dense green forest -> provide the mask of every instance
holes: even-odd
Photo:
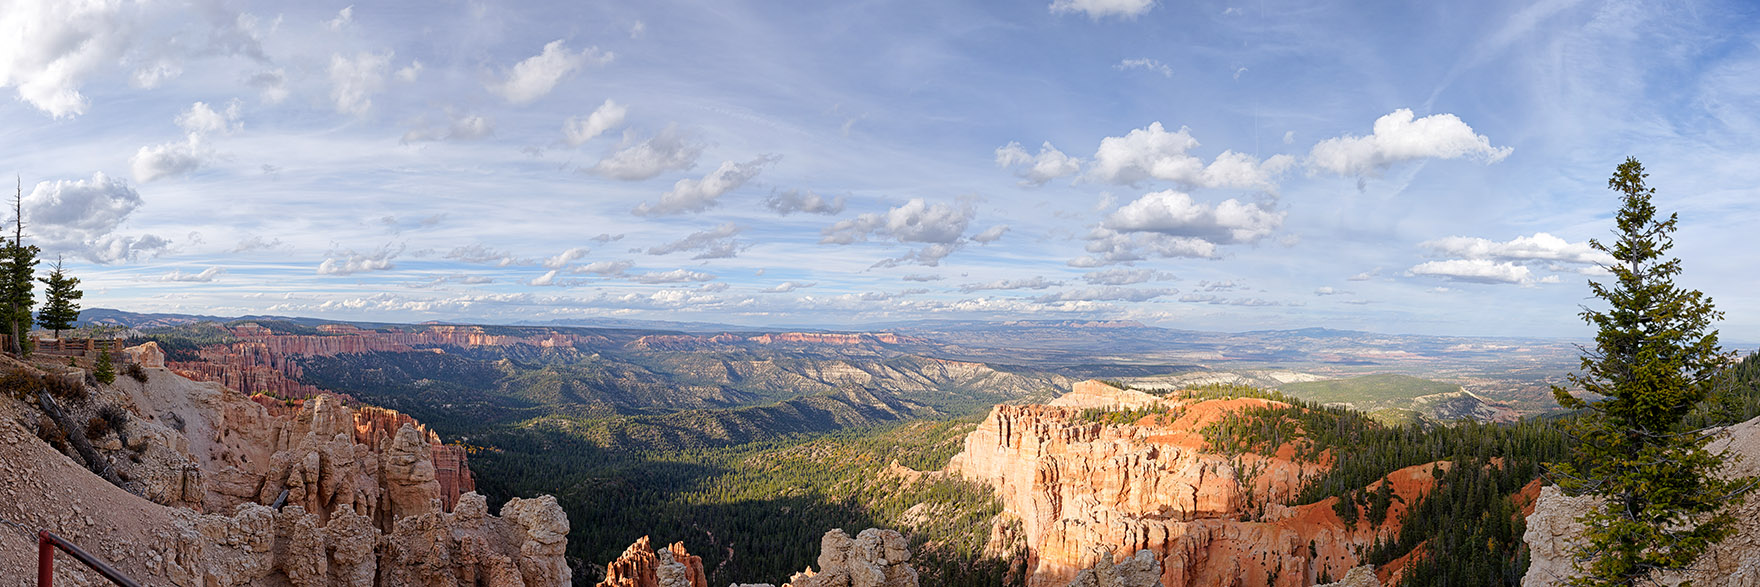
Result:
[[[816,560],[820,535],[834,527],[854,532],[870,527],[898,528],[911,538],[915,564],[926,585],[1002,586],[1009,570],[1007,558],[984,558],[983,549],[1002,506],[983,486],[934,474],[913,481],[884,472],[892,462],[914,470],[939,470],[961,447],[961,441],[975,426],[975,420],[914,422],[709,449],[608,454],[592,442],[559,432],[511,428],[482,438],[495,449],[479,450],[471,458],[482,491],[497,503],[511,496],[553,493],[563,502],[571,520],[570,555],[583,564],[577,584],[603,573],[603,565],[639,537],[650,534],[657,543],[683,542],[690,552],[703,557],[711,585],[745,580],[781,583]]]

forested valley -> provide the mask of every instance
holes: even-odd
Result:
[[[1022,581],[1019,532],[986,487],[953,476],[921,473],[942,470],[992,404],[1044,402],[1067,380],[1044,374],[995,371],[975,380],[948,379],[905,389],[896,384],[788,390],[784,376],[836,364],[923,374],[936,361],[919,357],[789,357],[746,351],[711,356],[708,364],[742,361],[794,361],[765,379],[720,386],[700,377],[662,391],[668,380],[706,364],[704,355],[671,360],[658,353],[636,357],[558,350],[524,354],[482,349],[469,352],[382,352],[301,358],[302,382],[411,414],[467,449],[481,490],[496,505],[518,495],[556,494],[572,521],[568,552],[579,584],[591,584],[628,544],[647,534],[658,544],[678,541],[703,558],[710,582],[776,581],[815,563],[819,535],[831,528],[892,527],[909,536],[925,585],[1006,585]],[[1239,385],[1205,385],[1170,393],[1196,398],[1253,397],[1283,401],[1292,407],[1243,409],[1202,431],[1212,450],[1224,454],[1263,452],[1293,438],[1301,438],[1301,459],[1337,454],[1336,466],[1307,481],[1291,506],[1338,498],[1334,510],[1347,522],[1380,523],[1393,496],[1363,488],[1398,468],[1447,461],[1431,469],[1437,489],[1409,507],[1398,536],[1357,554],[1372,565],[1407,557],[1406,585],[1518,585],[1527,565],[1520,493],[1545,475],[1543,464],[1569,458],[1568,440],[1549,420],[1572,417],[1562,412],[1509,424],[1421,421],[1388,425],[1358,411],[1299,400],[1277,392]],[[1731,366],[1717,394],[1691,417],[1700,424],[1735,423],[1760,414],[1760,358],[1751,356]],[[223,331],[182,328],[157,337],[173,359],[191,357],[203,345],[225,342]],[[1082,417],[1103,426],[1125,426],[1167,408],[1088,410]],[[631,400],[644,393],[690,394],[685,409],[665,409],[666,399]]]

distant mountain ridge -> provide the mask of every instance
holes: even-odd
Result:
[[[685,351],[684,346],[696,346],[693,352],[766,344],[765,348],[815,354],[860,352],[879,356],[905,354],[987,364],[1004,371],[1054,374],[1076,378],[1150,377],[1202,371],[1283,370],[1311,373],[1329,379],[1387,372],[1439,377],[1472,385],[1474,393],[1492,402],[1506,402],[1525,414],[1552,409],[1550,385],[1567,384],[1560,377],[1576,365],[1576,347],[1566,340],[1419,336],[1318,328],[1227,333],[1161,328],[1128,321],[1024,320],[997,322],[961,321],[919,321],[894,323],[887,328],[835,330],[805,329],[792,330],[734,326],[704,322],[684,323],[608,319],[567,321],[569,326],[513,325],[469,326],[493,334],[548,332],[604,336],[624,342],[645,337],[644,349],[593,346],[593,350]],[[449,323],[393,324],[276,316],[221,317],[186,314],[153,314],[97,309],[85,313],[88,322],[149,329],[253,321],[276,324],[277,329],[323,335],[315,330],[329,323],[370,330],[413,332],[438,327],[467,327]],[[864,339],[860,344],[822,345],[818,342]],[[1284,383],[1250,382],[1270,387]]]

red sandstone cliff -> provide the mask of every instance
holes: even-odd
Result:
[[[1162,563],[1161,586],[1176,587],[1207,585],[1311,586],[1324,573],[1337,578],[1360,564],[1356,551],[1395,534],[1405,506],[1397,500],[1389,510],[1386,524],[1374,528],[1364,521],[1348,528],[1333,511],[1334,498],[1300,507],[1279,506],[1298,492],[1304,480],[1329,470],[1330,454],[1315,462],[1299,462],[1292,442],[1270,455],[1245,454],[1235,458],[1211,452],[1200,431],[1206,425],[1244,407],[1282,404],[1260,399],[1168,401],[1169,416],[1150,416],[1124,426],[1081,421],[1082,409],[1113,403],[1141,407],[1140,395],[1089,382],[1058,401],[1075,407],[998,405],[965,442],[965,449],[948,465],[951,471],[994,486],[1008,513],[1021,519],[1028,548],[1029,587],[1066,585],[1081,569],[1092,567],[1101,549],[1124,556],[1146,548]],[[1397,471],[1385,479],[1406,504],[1433,487],[1429,464]]]

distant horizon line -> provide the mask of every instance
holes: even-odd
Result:
[[[467,326],[609,328],[663,328],[667,325],[682,327],[672,330],[791,332],[814,331],[838,333],[869,333],[902,327],[907,328],[934,322],[958,325],[1008,326],[1012,324],[1027,325],[1051,325],[1066,324],[1075,329],[1082,324],[1116,323],[1117,327],[1227,334],[1284,333],[1314,330],[1394,336],[1412,336],[1444,338],[1561,341],[1590,341],[1592,337],[1529,336],[1405,333],[1316,326],[1289,328],[1263,328],[1233,331],[1159,326],[1131,319],[1037,319],[1021,318],[937,320],[924,318],[841,326],[802,324],[745,324],[705,321],[605,317],[512,322],[437,319],[412,322],[391,320],[354,319],[268,314],[249,314],[237,316],[225,316],[168,312],[139,312],[114,308],[88,308],[82,310],[80,323],[85,323],[87,312],[109,312],[139,316],[145,318],[183,318],[201,321],[228,322],[257,319],[357,325],[429,326],[434,325]],[[1757,346],[1750,341],[1740,341],[1740,347]],[[594,326],[591,322],[605,322],[605,326]],[[1724,346],[1737,346],[1728,340]]]

